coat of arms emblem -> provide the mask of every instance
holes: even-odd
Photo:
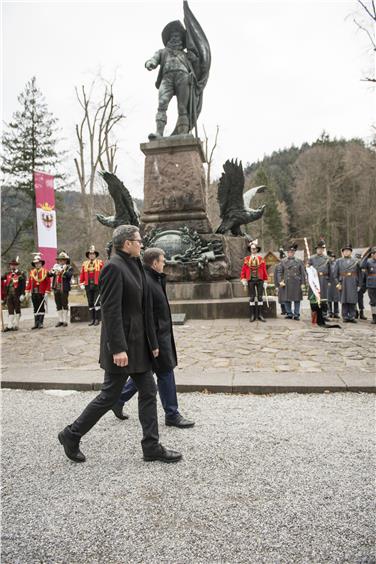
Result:
[[[52,227],[54,220],[54,215],[52,212],[54,208],[54,206],[52,206],[46,202],[42,204],[40,204],[41,209],[43,210],[41,216],[43,223],[48,230]]]

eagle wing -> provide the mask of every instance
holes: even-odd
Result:
[[[252,199],[256,196],[256,194],[264,192],[267,188],[268,187],[264,185],[260,185],[260,186],[255,187],[248,190],[243,194],[243,199],[244,205],[246,209],[249,209],[250,203]]]
[[[217,196],[220,208],[220,215],[223,220],[233,211],[244,211],[243,193],[244,187],[244,175],[241,161],[227,160],[223,166],[224,171],[220,178],[218,189],[218,196]]]
[[[115,174],[107,172],[101,172],[100,174],[107,184],[109,192],[114,202],[115,210],[114,223],[117,225],[125,224],[139,226],[139,215],[136,210],[134,203],[129,191]]]

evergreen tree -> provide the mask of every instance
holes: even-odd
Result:
[[[26,85],[24,91],[17,97],[22,109],[15,112],[11,121],[5,128],[2,143],[3,147],[2,162],[3,183],[5,187],[14,189],[14,193],[24,201],[25,195],[30,204],[30,208],[24,215],[22,219],[18,216],[13,218],[7,213],[6,221],[15,223],[11,240],[4,242],[4,252],[8,253],[18,239],[22,239],[26,231],[30,239],[31,228],[35,222],[34,212],[35,206],[35,198],[33,172],[37,170],[50,173],[63,182],[66,178],[57,170],[64,156],[62,152],[57,150],[57,119],[49,112],[43,95],[37,87],[35,76]]]
[[[283,241],[283,226],[280,212],[278,208],[278,203],[275,186],[271,178],[267,174],[264,168],[262,167],[258,169],[255,178],[255,185],[267,185],[267,190],[262,195],[262,200],[266,205],[263,217],[262,216],[261,235],[261,242],[264,250],[268,247],[275,249],[281,245]]]

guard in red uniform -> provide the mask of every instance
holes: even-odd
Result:
[[[89,324],[90,326],[95,325],[99,325],[99,312],[100,308],[99,285],[99,276],[100,272],[103,267],[103,261],[97,257],[99,257],[99,252],[94,249],[96,248],[92,245],[86,253],[87,260],[83,262],[80,275],[80,285],[82,289],[85,289],[88,302],[89,309],[92,315],[92,320]]]
[[[31,294],[34,311],[34,325],[31,329],[39,329],[43,328],[43,323],[44,319],[46,294],[48,295],[51,290],[51,283],[47,269],[43,268],[45,262],[39,253],[35,253],[35,257],[31,264],[34,268],[29,272],[29,279],[26,288],[27,293]]]
[[[21,314],[21,303],[25,297],[26,275],[25,273],[18,269],[19,263],[18,257],[17,257],[9,262],[9,271],[2,276],[4,295],[2,299],[6,300],[8,311],[8,319],[7,326],[4,331],[17,331],[19,327],[19,322]]]
[[[70,265],[70,257],[65,251],[61,251],[56,258],[57,262],[49,272],[49,275],[52,279],[52,285],[58,317],[58,322],[55,327],[68,327],[68,318],[69,306],[68,301],[71,288],[71,280],[73,273],[73,269]]]
[[[258,254],[262,249],[254,242],[250,242],[249,246],[251,253],[250,255],[245,257],[241,273],[241,280],[245,288],[248,287],[250,302],[250,323],[258,319],[265,323],[265,319],[262,314],[263,298],[263,288],[267,289],[267,281],[268,277],[267,273],[266,264],[262,256]],[[255,301],[257,292],[257,302]]]

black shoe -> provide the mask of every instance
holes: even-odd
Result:
[[[196,422],[189,420],[185,419],[182,415],[178,414],[176,417],[172,419],[166,418],[165,421],[166,426],[172,426],[180,428],[190,428],[194,426]]]
[[[61,326],[67,327],[68,325],[69,324],[65,322],[61,324],[63,325]]]
[[[112,409],[113,412],[118,419],[123,420],[129,419],[129,417],[128,415],[123,413],[123,405],[119,404],[115,404],[115,405]]]
[[[298,316],[294,315],[293,318],[295,320],[300,320],[300,316]]]
[[[145,461],[160,461],[168,463],[179,462],[182,458],[182,454],[176,451],[171,450],[167,449],[161,445],[159,445],[159,449],[153,453],[146,454],[144,453],[143,457]]]
[[[64,323],[62,322],[58,322],[55,326],[55,327],[59,327],[64,325]]]
[[[365,317],[364,312],[362,309],[360,312],[359,319],[362,320],[367,320],[367,317]]]
[[[262,322],[266,322],[266,321],[262,314],[259,312],[258,315],[258,320]]]
[[[371,324],[376,324],[376,314],[372,314],[372,319]]]
[[[13,331],[14,330],[13,326],[12,328],[6,327],[4,330],[4,332]]]
[[[347,320],[349,323],[357,323],[356,319],[352,318]]]
[[[338,319],[340,319],[340,315],[338,313],[334,313],[333,316],[333,318]]]
[[[94,326],[98,326],[100,323],[101,322],[97,319],[96,319],[93,324]]]
[[[359,315],[358,309],[357,311],[356,309],[355,315],[355,319],[358,319]]]
[[[94,320],[92,321],[87,325],[90,326],[94,326],[95,325],[95,321]]]
[[[58,439],[64,448],[65,453],[67,457],[71,460],[75,462],[85,462],[86,458],[84,454],[80,451],[79,446],[79,441],[69,438],[65,432],[65,429],[58,434]]]

